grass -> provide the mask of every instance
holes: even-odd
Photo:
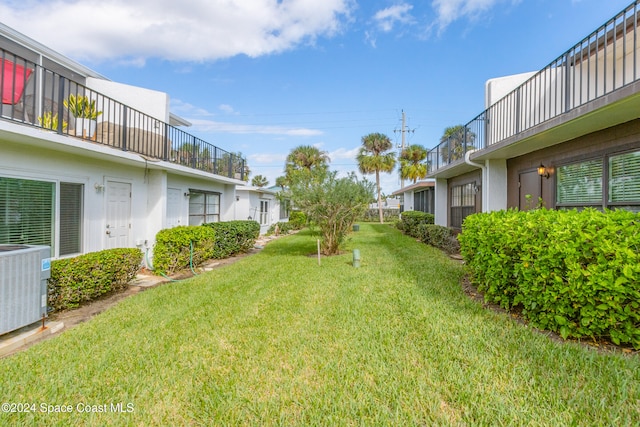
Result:
[[[72,405],[72,413],[0,413],[0,425],[298,425],[303,426],[400,425],[512,425],[547,426],[640,425],[640,362],[637,356],[600,352],[572,343],[558,343],[504,316],[485,309],[465,296],[459,284],[464,269],[437,251],[416,242],[386,225],[363,224],[350,240],[345,255],[322,259],[321,267],[309,254],[315,252],[315,238],[306,232],[272,241],[258,254],[200,276],[137,294],[88,322],[15,356],[0,360],[0,402],[33,403],[38,411],[50,405]],[[362,267],[351,267],[351,248],[361,250]],[[86,403],[108,412],[78,412]],[[122,403],[124,412],[110,412],[112,404]]]

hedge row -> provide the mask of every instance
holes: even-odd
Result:
[[[419,238],[418,231],[418,226],[422,224],[434,224],[434,215],[420,211],[405,211],[407,212],[402,212],[400,220],[396,224],[398,229],[409,235],[413,237]]]
[[[442,250],[449,254],[453,254],[458,253],[460,249],[460,245],[453,230],[450,228],[433,224],[419,224],[416,228],[414,237],[416,237],[423,243],[433,246]]]
[[[95,299],[109,292],[123,290],[135,276],[140,267],[143,254],[139,249],[123,248],[118,248],[89,253],[72,258],[51,261],[51,276],[48,280],[48,305],[55,311],[78,307],[82,303]]]
[[[524,315],[535,326],[560,333],[564,338],[605,337],[617,344],[627,344],[640,349],[640,215],[621,210],[602,213],[591,208],[581,212],[571,211],[538,210],[523,212],[513,210],[471,215],[465,219],[460,237],[461,252],[472,271],[473,279],[488,301],[496,303],[507,309],[520,305]]]
[[[260,231],[260,224],[256,221],[243,221],[236,221],[209,223],[204,225],[214,230],[215,236],[214,250],[212,258],[220,259],[229,257],[239,253],[248,251],[254,246],[255,242],[259,235]]]
[[[246,251],[252,248],[259,234],[260,226],[256,221],[230,221],[228,222],[211,223],[200,226],[181,226],[162,230],[156,234],[156,243],[154,247],[154,268],[157,272],[166,274],[196,266],[209,259],[221,259]]]
[[[383,222],[392,222],[398,220],[400,215],[400,210],[396,208],[394,209],[387,208],[383,208]],[[376,208],[372,209],[367,209],[359,220],[366,222],[379,222],[379,210]]]

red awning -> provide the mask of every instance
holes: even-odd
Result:
[[[2,104],[17,104],[22,96],[26,83],[33,71],[32,69],[23,66],[6,59],[0,59],[0,63],[3,65],[0,71],[2,75],[2,85],[0,88],[0,93],[2,96]]]

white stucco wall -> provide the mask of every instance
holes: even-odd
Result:
[[[170,99],[168,94],[157,91],[96,78],[87,78],[87,87],[130,107],[135,109],[164,122],[169,123],[170,110],[169,109],[169,103]]]
[[[485,84],[485,108],[489,108],[489,107],[512,91],[536,74],[536,72],[529,72],[496,78],[488,80]]]

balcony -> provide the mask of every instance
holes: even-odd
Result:
[[[447,178],[466,171],[465,156],[467,152],[473,152],[472,159],[507,158],[523,154],[637,118],[640,105],[640,35],[638,25],[640,17],[638,7],[635,2],[505,96],[493,104],[430,151],[428,155],[429,176]]]
[[[244,180],[247,168],[244,159],[183,131],[163,121],[130,107],[84,85],[61,74],[75,74],[64,70],[54,71],[6,50],[0,49],[0,97],[2,101],[0,113],[0,119],[48,130],[55,133],[83,140],[92,144],[100,144],[118,150],[136,153],[150,160],[167,161],[196,170],[234,179]]]

